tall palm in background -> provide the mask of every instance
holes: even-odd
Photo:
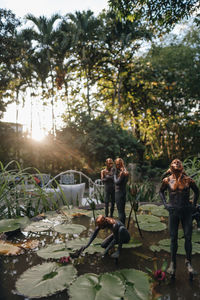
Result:
[[[30,29],[32,30],[32,36],[36,43],[35,49],[38,56],[37,58],[39,59],[40,56],[40,58],[42,63],[41,67],[41,71],[40,73],[42,77],[45,77],[46,73],[48,72],[49,77],[51,86],[50,91],[51,98],[52,114],[52,134],[55,135],[55,131],[56,129],[55,125],[54,106],[54,74],[53,69],[52,48],[57,29],[56,28],[55,23],[58,19],[62,18],[57,14],[52,15],[49,19],[44,16],[41,16],[38,18],[31,14],[26,15],[26,20],[33,22],[35,26],[35,30],[34,28]],[[44,70],[42,66],[46,66]],[[39,60],[37,60],[36,65],[39,61]],[[47,87],[48,89],[48,84]]]
[[[56,84],[57,88],[60,92],[59,98],[66,102],[67,107],[66,109],[69,119],[71,118],[71,109],[69,101],[69,92],[71,83],[75,80],[74,75],[76,68],[76,62],[73,49],[74,43],[74,38],[73,34],[74,28],[73,24],[70,24],[64,19],[59,25],[57,32],[56,32],[54,44],[52,45],[53,55],[54,67],[56,74]]]
[[[75,51],[74,54],[77,61],[78,73],[80,78],[85,79],[84,86],[86,89],[86,99],[87,111],[90,116],[92,108],[91,100],[91,96],[90,91],[95,82],[95,77],[98,72],[98,67],[102,54],[100,50],[100,45],[102,28],[100,19],[95,17],[92,11],[88,10],[89,11],[81,11],[83,12],[76,11],[75,14],[68,14],[69,21],[71,21],[74,26],[74,30],[73,34],[74,38],[74,47]]]

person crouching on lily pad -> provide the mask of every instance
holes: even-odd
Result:
[[[98,233],[101,229],[110,229],[113,233],[107,237],[100,246],[106,249],[105,250],[103,254],[103,257],[107,255],[109,251],[109,250],[113,248],[115,244],[118,244],[118,248],[116,252],[115,252],[110,256],[113,258],[118,258],[121,252],[122,246],[124,243],[128,243],[130,240],[130,235],[128,231],[122,222],[113,218],[102,216],[104,215],[99,215],[96,220],[95,222],[96,226],[95,230],[90,238],[89,243],[85,246],[81,247],[80,252],[81,253],[89,246],[96,237]]]

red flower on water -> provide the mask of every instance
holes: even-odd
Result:
[[[159,281],[164,281],[166,277],[166,275],[164,271],[160,270],[156,270],[154,273],[154,278]]]
[[[65,264],[69,263],[70,261],[70,256],[66,257],[67,256],[64,256],[60,258],[59,261],[60,263]]]

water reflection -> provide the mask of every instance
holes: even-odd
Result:
[[[146,272],[146,267],[152,270],[154,269],[153,260],[157,260],[157,265],[161,266],[164,260],[169,261],[169,253],[163,251],[159,253],[154,253],[149,250],[149,246],[153,243],[157,243],[161,239],[168,238],[168,234],[167,230],[160,232],[147,232],[143,231],[143,239],[140,238],[137,228],[131,222],[130,230],[131,236],[143,243],[141,247],[137,249],[123,249],[117,266],[114,261],[114,260],[109,257],[102,259],[100,254],[89,255],[85,253],[77,262],[76,267],[79,275],[91,272],[98,274],[105,272],[109,272],[124,268],[131,268],[140,269]],[[26,270],[30,267],[46,261],[36,254],[37,249],[45,246],[49,244],[59,244],[78,237],[80,235],[74,234],[74,235],[58,233],[52,230],[37,233],[24,232],[19,234],[11,241],[24,241],[30,239],[39,239],[39,247],[33,250],[26,250],[24,254],[17,256],[4,257],[2,256],[0,260],[0,287],[1,291],[0,295],[0,299],[5,300],[17,300],[28,299],[22,296],[16,294],[15,283],[18,277]],[[178,255],[177,262],[177,271],[176,280],[156,287],[156,293],[161,294],[160,300],[187,300],[200,299],[200,283],[199,276],[195,277],[193,282],[189,281],[184,262],[184,256]],[[89,217],[80,216],[73,219],[73,223],[83,225],[87,228],[79,237],[86,237],[93,232],[94,224]],[[53,300],[62,299],[68,299],[66,291],[65,291],[44,299]],[[192,263],[197,271],[200,270],[200,264],[199,255],[194,255]],[[105,238],[109,233],[109,231],[101,231],[98,237]]]

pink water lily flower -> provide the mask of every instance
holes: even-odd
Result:
[[[66,257],[67,256],[64,256],[60,258],[59,261],[60,263],[65,264],[69,263],[70,261],[70,256]]]
[[[164,281],[166,277],[166,275],[164,271],[160,270],[156,270],[154,273],[154,278],[159,281]]]

